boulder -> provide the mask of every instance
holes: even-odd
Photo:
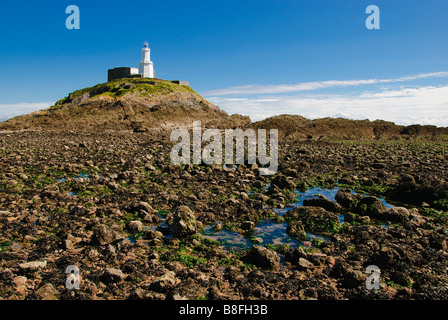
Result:
[[[287,169],[282,170],[282,173],[286,176],[293,177],[295,177],[293,178],[298,177],[298,171],[295,169],[289,168],[285,168]]]
[[[26,294],[27,289],[26,286],[27,278],[23,276],[18,276],[14,278],[13,282],[15,286],[16,290],[16,293],[20,296],[25,296]]]
[[[242,229],[246,231],[254,230],[255,228],[255,223],[252,221],[244,221],[241,225],[241,229]]]
[[[242,258],[242,261],[255,265],[261,268],[274,270],[279,268],[280,264],[280,258],[276,252],[261,246],[253,245],[252,249]]]
[[[0,216],[3,217],[12,217],[16,215],[17,214],[12,213],[9,211],[4,211],[0,210]]]
[[[373,196],[368,196],[370,197],[365,197],[361,199],[358,203],[357,208],[357,212],[361,215],[365,215],[375,219],[384,219],[384,218],[383,214],[388,210],[382,202],[377,198]]]
[[[74,248],[73,242],[71,240],[67,239],[63,241],[63,248],[66,250],[73,250]]]
[[[383,215],[383,219],[386,220],[394,222],[404,222],[408,221],[410,216],[409,212],[406,208],[402,207],[392,207],[394,208],[389,208]]]
[[[299,258],[297,265],[298,265],[299,269],[309,269],[314,268],[314,264],[307,260],[308,259],[303,258]]]
[[[117,232],[113,230],[109,227],[101,224],[94,227],[93,232],[92,239],[92,243],[99,245],[105,245],[124,239],[124,237],[122,236]]]
[[[150,288],[150,289],[154,291],[163,293],[166,292],[180,282],[180,280],[175,276],[175,272],[173,271],[168,271],[163,275],[155,280],[155,281],[151,283]]]
[[[373,264],[378,266],[379,268],[384,269],[394,266],[396,266],[401,258],[400,254],[394,249],[393,248],[384,246],[385,247],[381,247],[380,251],[373,254],[371,259],[372,263]]]
[[[80,216],[85,217],[89,216],[90,213],[88,209],[82,206],[74,206],[70,208],[69,214],[72,215]]]
[[[172,229],[173,236],[177,238],[183,238],[188,237],[200,231],[203,227],[202,223],[196,220],[196,218],[193,212],[188,206],[182,205],[176,211],[172,219],[169,223]]]
[[[292,179],[288,179],[286,176],[282,175],[278,175],[272,180],[271,184],[272,186],[276,186],[281,189],[290,189],[294,188],[294,183]]]
[[[31,261],[33,262],[28,262],[19,264],[19,268],[22,270],[27,271],[34,271],[36,270],[45,268],[47,264],[47,261]]]
[[[264,185],[262,181],[257,180],[252,184],[252,188],[260,189],[264,187]]]
[[[153,214],[157,212],[156,210],[152,208],[152,207],[148,202],[142,201],[133,201],[125,206],[125,209],[131,212],[136,213],[136,212],[139,213],[142,211],[146,212],[147,213]]]
[[[126,275],[120,270],[112,268],[106,268],[100,278],[101,281],[105,284],[117,283],[123,281],[126,277]]]
[[[301,221],[306,231],[313,233],[324,232],[330,232],[335,231],[338,226],[340,226],[339,218],[337,214],[327,211],[320,207],[313,207],[309,206],[307,207],[297,207],[291,210],[284,214],[285,220],[292,221]]]
[[[335,197],[336,202],[345,208],[351,208],[356,207],[357,203],[363,198],[362,195],[358,194],[353,194],[349,191],[346,191],[342,189],[339,189]]]
[[[300,240],[304,240],[306,237],[306,233],[303,225],[301,221],[292,221],[288,223],[286,230],[287,234],[296,239]]]
[[[285,259],[290,262],[294,265],[297,265],[300,258],[306,258],[307,255],[303,248],[299,246],[293,249],[290,249],[285,255]]]
[[[143,226],[142,222],[138,220],[134,220],[129,222],[128,223],[126,227],[128,231],[132,234],[139,233],[142,231],[143,227]]]
[[[365,285],[365,282],[367,278],[367,275],[361,271],[357,270],[348,270],[344,275],[343,281],[343,286],[347,288],[356,288]]]
[[[54,287],[51,283],[47,283],[42,286],[37,290],[36,289],[35,295],[41,300],[57,300],[58,298],[59,293]]]
[[[323,196],[318,197],[320,198],[310,199],[306,199],[303,201],[303,205],[306,206],[315,206],[324,208],[325,210],[333,212],[338,213],[342,211],[342,206],[338,203],[330,200]]]

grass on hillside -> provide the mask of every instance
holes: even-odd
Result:
[[[177,91],[192,92],[190,93],[198,94],[188,86],[179,85],[172,82],[159,79],[135,78],[125,78],[123,79],[119,79],[78,90],[71,93],[66,97],[58,101],[55,105],[62,105],[70,102],[76,98],[86,93],[90,93],[89,98],[101,95],[107,95],[113,97],[120,97],[125,95],[125,94],[138,91],[143,96],[158,94],[166,94]]]

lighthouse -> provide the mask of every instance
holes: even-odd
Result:
[[[112,81],[116,79],[129,78],[155,78],[155,74],[153,66],[153,62],[150,59],[150,49],[147,42],[145,42],[142,51],[142,59],[139,64],[138,68],[130,67],[116,67],[112,69],[108,69],[108,81]]]
[[[142,50],[142,60],[139,64],[138,73],[144,78],[154,78],[155,76],[153,67],[153,63],[150,59],[150,49],[148,45],[148,42],[145,42],[143,47]]]

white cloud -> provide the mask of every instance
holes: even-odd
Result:
[[[307,82],[295,84],[265,85],[247,85],[208,91],[201,94],[207,96],[243,95],[256,94],[272,94],[296,92],[309,91],[326,88],[343,87],[350,87],[364,85],[396,83],[438,77],[448,77],[448,72],[437,72],[435,73],[428,73],[409,76],[389,79],[376,79],[354,80],[336,80],[313,82]]]
[[[28,103],[6,104],[0,104],[0,122],[16,116],[48,108],[54,104],[54,102],[39,102],[35,103]]]
[[[342,117],[351,119],[388,120],[402,125],[419,124],[429,124],[444,127],[448,126],[448,85],[445,86],[427,86],[416,88],[401,88],[397,90],[384,89],[377,92],[362,92],[356,95],[306,95],[300,94],[285,96],[269,96],[269,100],[263,97],[247,98],[236,101],[223,97],[211,97],[207,99],[229,113],[237,113],[250,116],[254,122],[272,116],[282,114],[296,114],[311,119],[327,117]]]

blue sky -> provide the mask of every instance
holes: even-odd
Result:
[[[444,0],[319,0],[159,1],[107,1],[60,0],[43,2],[27,1],[2,3],[0,14],[1,41],[0,48],[0,121],[12,116],[44,108],[75,90],[107,81],[107,69],[119,66],[138,66],[143,42],[148,40],[157,78],[188,80],[193,89],[228,112],[249,115],[254,120],[281,113],[299,114],[311,118],[338,116],[356,119],[385,119],[401,124],[421,123],[448,126],[448,2]],[[366,7],[372,4],[380,8],[381,30],[369,30],[365,27]],[[65,26],[67,5],[77,5],[80,10],[80,30],[68,30]]]

